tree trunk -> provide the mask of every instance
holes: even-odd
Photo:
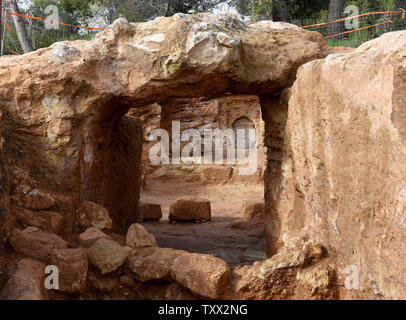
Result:
[[[29,39],[28,36],[25,26],[23,18],[18,16],[12,15],[13,19],[16,29],[19,42],[25,54],[26,53],[33,51],[33,48]],[[10,0],[9,2],[11,11],[15,13],[20,14],[20,10],[16,1],[18,0]]]
[[[339,19],[343,17],[344,6],[346,1],[347,0],[330,0],[330,3],[328,13],[328,21],[334,21]],[[330,35],[338,34],[344,31],[344,24],[343,22],[339,22],[337,23],[329,24],[327,28],[327,32],[329,36]]]

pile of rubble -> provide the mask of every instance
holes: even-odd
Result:
[[[185,251],[159,247],[154,235],[150,234],[142,224],[131,224],[125,238],[111,231],[112,224],[107,210],[98,204],[85,201],[78,211],[78,223],[85,231],[68,241],[59,236],[61,222],[57,213],[45,211],[31,211],[28,215],[21,214],[18,218],[22,226],[30,224],[29,219],[46,214],[55,218],[52,225],[48,219],[32,220],[36,226],[29,226],[22,229],[14,228],[8,241],[18,256],[18,263],[1,290],[0,299],[11,299],[95,298],[99,297],[124,298],[196,299],[252,299],[293,298],[299,287],[307,291],[310,297],[334,298],[334,291],[332,286],[333,272],[331,268],[317,266],[327,254],[321,245],[305,242],[301,244],[301,248],[294,248],[279,254],[264,262],[257,262],[250,266],[232,268],[224,261],[212,255],[191,253]],[[32,210],[50,210],[54,204],[50,195],[37,190],[35,192],[27,191],[22,204]],[[173,216],[190,205],[197,214],[210,214],[210,203],[177,200],[173,205],[171,212]],[[51,266],[56,267],[58,274],[57,287],[46,288],[47,269]],[[157,207],[148,206],[156,211]]]

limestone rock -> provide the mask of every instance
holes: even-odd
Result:
[[[92,287],[101,292],[106,293],[110,293],[117,289],[120,285],[120,280],[118,276],[114,274],[99,275],[92,272],[90,272],[89,275],[89,281]]]
[[[89,248],[98,240],[102,238],[109,239],[111,238],[100,230],[96,228],[92,227],[90,227],[83,233],[79,235],[79,243],[81,247],[85,248]]]
[[[118,243],[108,239],[102,238],[94,243],[88,250],[88,254],[90,262],[100,270],[101,274],[106,274],[115,271],[124,264],[131,252],[131,248],[127,247],[121,247]]]
[[[134,279],[133,275],[129,274],[126,274],[121,277],[120,278],[120,284],[127,287],[132,288],[136,283]]]
[[[406,262],[405,251],[403,213],[406,207],[406,128],[405,124],[406,78],[405,66],[406,60],[406,30],[384,34],[378,38],[365,43],[353,51],[345,54],[332,54],[324,59],[310,62],[300,67],[292,89],[286,131],[289,151],[282,161],[282,192],[278,197],[284,201],[274,208],[275,214],[268,221],[269,233],[273,232],[280,237],[268,243],[277,243],[287,231],[305,227],[311,239],[324,244],[327,248],[334,248],[337,265],[357,267],[359,271],[360,283],[364,288],[362,295],[377,288],[384,299],[406,299],[404,266]],[[347,290],[341,298],[357,298],[357,292]],[[355,261],[361,261],[363,266],[359,265]],[[364,269],[368,265],[374,269]]]
[[[248,201],[244,201],[242,207],[242,216],[244,220],[249,221],[258,216],[264,216],[265,212],[265,206],[263,202],[257,203],[259,202]]]
[[[130,109],[160,102],[172,97],[190,97],[217,96],[230,92],[242,92],[259,95],[276,93],[294,81],[298,67],[307,61],[324,57],[325,42],[320,34],[276,23],[257,25],[248,25],[231,15],[196,14],[160,18],[144,23],[129,23],[123,19],[119,19],[104,31],[99,33],[90,41],[66,41],[24,55],[0,59],[0,91],[2,112],[7,112],[7,127],[20,129],[9,133],[9,139],[5,142],[10,152],[20,156],[14,160],[17,167],[30,168],[28,174],[36,177],[38,187],[42,190],[58,190],[58,196],[64,196],[68,205],[77,206],[76,199],[90,199],[103,205],[109,212],[111,217],[124,228],[133,223],[130,219],[137,210],[140,183],[138,172],[140,161],[142,136],[141,127],[132,119],[120,119]],[[72,219],[70,210],[66,210],[67,221]]]
[[[22,206],[27,209],[36,210],[49,210],[53,208],[56,204],[56,202],[54,198],[50,194],[43,191],[37,189],[33,189],[26,195],[22,198]]]
[[[140,212],[140,216],[142,219],[142,221],[156,220],[160,220],[162,217],[162,213],[161,206],[156,204],[141,203],[139,204]]]
[[[165,300],[173,301],[176,300],[199,300],[199,296],[196,295],[192,293],[187,289],[183,287],[178,283],[176,282],[172,282],[167,289],[165,295]]]
[[[316,267],[316,268],[298,273],[296,278],[300,282],[306,287],[310,288],[310,297],[321,299],[334,298],[334,291],[332,287],[333,282],[332,281],[333,274],[330,268]]]
[[[305,260],[301,250],[299,249],[293,249],[282,252],[273,256],[269,259],[265,261],[262,265],[260,270],[263,275],[267,274],[279,269],[283,269],[288,268],[297,267],[304,264]]]
[[[231,278],[231,270],[226,262],[211,255],[187,253],[178,257],[171,266],[171,277],[194,293],[201,296],[214,299],[219,298],[224,291],[226,285]]]
[[[107,210],[100,205],[89,201],[85,201],[78,210],[77,214],[78,214],[79,223],[84,227],[94,227],[100,229],[112,229],[112,221]]]
[[[136,254],[131,256],[128,260],[128,265],[131,271],[134,272],[135,276],[138,281],[145,282],[153,280],[171,280],[170,273],[170,269],[175,259],[182,255],[186,253],[185,251],[166,248],[143,248],[136,250]]]
[[[207,166],[209,167],[204,166],[201,174],[202,176],[201,178],[204,185],[222,185],[230,181],[233,171],[231,167],[225,166]]]
[[[44,285],[44,275],[45,265],[36,261],[28,259],[24,259],[19,262],[16,270],[11,277],[0,291],[0,300],[46,300],[48,297]]]
[[[280,299],[284,300],[298,298],[295,297],[297,285],[296,275],[298,268],[290,268],[276,269],[271,273],[263,274],[262,270],[263,262],[256,262],[251,266],[242,266],[236,267],[233,271],[233,284],[232,289],[226,292],[230,292],[224,296],[225,299],[260,300],[271,300]]]
[[[51,254],[48,261],[49,264],[57,266],[59,273],[59,291],[70,293],[83,293],[86,288],[88,269],[88,258],[86,249],[78,248],[80,249],[55,249]]]
[[[62,215],[56,212],[48,211],[34,211],[23,209],[17,209],[16,214],[15,212],[15,217],[21,226],[25,228],[30,226],[38,228],[43,231],[57,234],[61,231],[63,224],[63,220],[64,220]]]
[[[12,222],[11,218],[10,203],[10,187],[11,181],[10,175],[8,171],[9,166],[7,162],[6,150],[5,145],[5,141],[3,137],[3,114],[0,110],[0,183],[2,187],[0,189],[0,206],[1,210],[0,217],[0,247],[4,246],[11,231]]]
[[[140,224],[134,224],[129,227],[126,238],[126,245],[133,248],[140,247],[157,247],[158,245],[154,235],[148,232],[144,226]]]
[[[34,227],[28,227],[22,231],[17,229],[14,229],[9,239],[10,244],[16,251],[33,257],[39,260],[44,261],[51,254],[54,249],[64,249],[68,248],[68,243],[58,236],[54,234],[44,232]]]
[[[174,221],[189,221],[202,220],[211,221],[211,208],[209,200],[196,200],[179,198],[173,203],[170,206],[169,220]]]

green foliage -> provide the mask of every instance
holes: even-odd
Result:
[[[273,15],[273,0],[250,0],[248,9],[249,8],[252,18],[257,21],[259,20],[272,19]]]
[[[88,26],[92,18],[102,19],[105,25],[111,24],[115,19],[123,17],[130,21],[137,22],[150,20],[158,16],[170,16],[178,12],[191,13],[208,11],[223,0],[85,0],[32,0],[32,6],[24,13],[45,18],[45,8],[49,5],[56,5],[59,10],[60,21],[70,24]],[[230,5],[236,7],[241,14],[248,16],[253,20],[273,19],[275,21],[287,21],[301,26],[327,21],[327,15],[330,1],[324,0],[224,0]],[[406,28],[406,22],[401,20],[401,16],[391,15],[376,15],[360,18],[360,27],[368,26],[391,19],[394,23],[351,33],[341,38],[333,38],[326,41],[331,45],[345,45],[355,47],[386,32]],[[31,20],[25,20],[29,37],[35,49],[46,47],[57,41],[80,39],[91,39],[95,32],[66,26],[60,26],[59,30],[45,30],[43,21]],[[360,13],[372,11],[385,11],[394,10],[401,6],[406,7],[406,0],[348,0],[345,5],[356,5],[359,9]],[[6,43],[12,50],[22,53],[16,32],[11,20],[9,18],[10,31],[6,33]],[[310,29],[326,34],[326,26]]]

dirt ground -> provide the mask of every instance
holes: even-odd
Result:
[[[241,208],[243,201],[252,200],[260,202],[264,200],[264,188],[260,185],[247,185],[203,186],[196,182],[183,183],[179,182],[169,182],[155,181],[148,184],[141,194],[141,202],[158,204],[162,206],[163,218],[160,222],[147,222],[145,226],[156,238],[160,247],[165,247],[185,250],[191,252],[212,254],[226,261],[232,266],[249,264],[266,258],[264,248],[265,242],[263,217],[248,221],[242,220]],[[200,224],[194,223],[182,223],[170,224],[168,218],[170,204],[178,198],[183,197],[205,198],[211,200],[212,221]]]

